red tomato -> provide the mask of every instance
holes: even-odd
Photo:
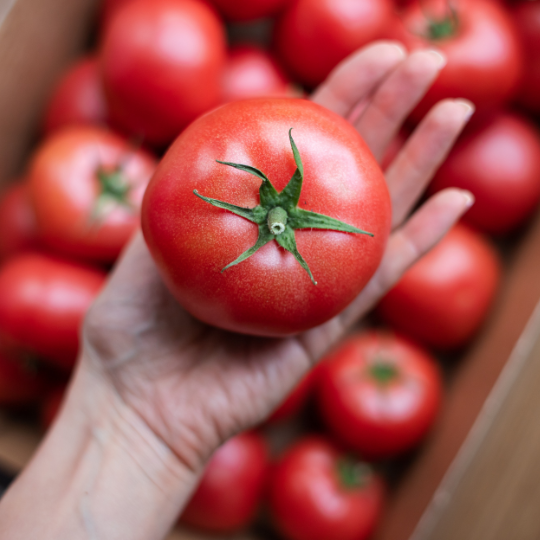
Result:
[[[205,3],[194,0],[134,0],[118,10],[106,28],[101,49],[102,72],[110,111],[110,120],[114,125],[130,134],[143,137],[144,141],[157,146],[166,145],[178,135],[183,128],[201,114],[214,107],[220,103],[221,80],[226,54],[224,30],[217,16]]]
[[[33,249],[38,246],[36,221],[34,213],[30,203],[28,183],[24,182],[15,184],[6,190],[0,200],[0,259],[5,259],[17,253]]]
[[[34,367],[30,366],[21,359],[13,355],[9,355],[4,351],[0,351],[0,405],[5,406],[18,405],[22,405],[34,402],[42,395],[45,388],[45,382]]]
[[[102,30],[106,27],[112,19],[115,14],[120,8],[129,3],[131,3],[135,0],[102,0],[101,5],[100,20]]]
[[[52,135],[36,151],[30,169],[30,192],[41,238],[45,244],[57,251],[70,256],[103,262],[113,262],[140,223],[139,210],[145,188],[155,168],[155,161],[150,155],[140,150],[134,150],[126,140],[101,128],[87,126],[68,128]]]
[[[313,103],[300,99],[268,98],[230,103],[200,118],[177,139],[163,159],[147,189],[143,203],[142,224],[145,239],[167,285],[181,304],[193,315],[206,323],[233,331],[256,335],[277,336],[290,335],[321,324],[341,311],[357,296],[377,268],[383,253],[390,226],[390,202],[384,178],[372,155],[355,129],[340,117]],[[344,233],[328,225],[316,225],[311,218],[339,220],[351,231],[361,229],[375,235]],[[289,133],[292,127],[303,165],[304,175],[297,173]],[[269,178],[263,184],[260,177],[216,161],[251,165]],[[276,215],[267,209],[276,205],[287,215],[272,234],[269,223]],[[208,203],[212,200],[238,205],[243,217]],[[256,253],[240,262],[257,242],[264,244]]]
[[[58,414],[63,401],[66,390],[64,386],[54,388],[48,392],[41,404],[40,413],[40,419],[41,427],[45,430],[49,429]]]
[[[290,91],[290,84],[282,69],[270,54],[257,47],[248,45],[243,45],[231,48],[223,76],[223,102],[227,102],[258,97],[271,96],[286,96]]]
[[[268,453],[265,441],[262,436],[254,432],[245,432],[229,440],[215,452],[208,464],[197,489],[181,515],[180,522],[187,525],[208,531],[224,533],[231,532],[245,527],[253,521],[263,493],[268,465]]]
[[[513,17],[520,37],[522,42],[526,68],[523,73],[518,96],[518,102],[531,111],[540,114],[540,1],[527,1],[517,5],[513,11]]]
[[[69,369],[74,365],[79,347],[79,329],[86,312],[104,284],[106,274],[93,268],[39,254],[29,253],[12,258],[0,270],[0,337],[8,346],[35,354],[64,369]]]
[[[388,0],[294,0],[278,21],[275,30],[274,40],[277,53],[284,67],[290,71],[294,78],[312,88],[322,82],[339,62],[358,49],[381,36],[392,15],[392,2]]]
[[[44,133],[48,134],[64,126],[86,124],[105,124],[107,115],[105,98],[98,72],[98,62],[96,57],[84,57],[78,61],[60,78],[55,87],[47,105],[44,118]]]
[[[413,448],[424,436],[432,425],[439,409],[442,387],[441,377],[435,360],[425,351],[406,339],[383,332],[372,331],[354,336],[329,356],[321,366],[321,373],[317,396],[318,403],[326,425],[339,441],[369,459],[388,458]]]
[[[454,348],[463,345],[471,338],[482,323],[489,310],[498,287],[500,275],[500,264],[495,250],[477,233],[462,225],[456,225],[439,244],[409,269],[400,280],[379,303],[378,312],[386,322],[415,339],[428,345],[440,348]]]
[[[510,99],[517,88],[522,70],[522,56],[517,34],[507,11],[493,0],[458,1],[436,0],[423,0],[414,3],[402,14],[402,21],[389,28],[388,37],[402,42],[410,50],[426,48],[435,48],[441,50],[447,58],[447,63],[411,117],[418,121],[438,101],[445,98],[466,98],[476,105],[476,116],[488,110],[494,109]],[[438,22],[430,25],[428,16]],[[455,18],[448,7],[453,6]]]
[[[329,442],[319,437],[306,437],[288,449],[274,468],[270,477],[269,503],[276,527],[286,540],[363,540],[369,537],[377,524],[382,508],[384,496],[383,484],[367,464],[360,463],[342,454]]]
[[[500,234],[508,232],[520,225],[537,207],[540,197],[540,136],[535,127],[522,117],[507,113],[499,113],[477,129],[469,132],[461,138],[437,173],[429,188],[429,192],[433,193],[448,187],[457,187],[469,190],[474,194],[476,201],[472,208],[464,217],[464,221],[487,233]]]
[[[292,0],[211,0],[211,3],[215,5],[220,12],[226,19],[234,21],[245,21],[258,19],[273,16],[285,8]]]

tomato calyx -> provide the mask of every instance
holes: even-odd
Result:
[[[427,29],[425,35],[423,37],[431,41],[437,41],[452,37],[457,33],[459,25],[459,18],[456,10],[451,4],[450,0],[446,0],[447,13],[442,18],[436,18],[427,12],[423,2],[420,3],[422,12],[427,22]]]
[[[399,371],[393,362],[382,359],[376,359],[368,368],[368,372],[370,377],[374,379],[380,386],[385,386],[399,378]]]
[[[371,468],[367,463],[361,462],[349,456],[341,456],[336,463],[336,470],[338,477],[341,486],[348,490],[354,490],[366,486],[373,473]]]
[[[260,204],[254,208],[246,208],[203,196],[194,189],[194,194],[206,202],[219,208],[227,210],[248,220],[258,225],[259,229],[258,239],[255,244],[236,259],[223,268],[221,272],[247,259],[263,246],[274,239],[283,248],[291,253],[308,274],[313,284],[317,284],[306,262],[297,248],[294,230],[299,229],[323,229],[367,235],[373,237],[372,233],[360,229],[329,216],[305,210],[298,207],[304,176],[302,160],[291,134],[293,127],[289,131],[289,139],[297,168],[288,184],[279,194],[266,175],[261,171],[252,166],[216,160],[218,163],[238,169],[258,177],[262,182],[259,190]]]
[[[98,220],[104,218],[109,211],[115,206],[120,205],[133,210],[133,206],[128,198],[132,187],[127,182],[121,166],[119,166],[112,170],[106,170],[100,167],[97,171],[96,174],[100,187],[100,193],[96,200],[91,217]]]

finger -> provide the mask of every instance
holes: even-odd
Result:
[[[422,50],[414,52],[394,70],[377,90],[361,116],[356,123],[357,128],[378,161],[383,157],[385,149],[396,134],[406,118],[423,96],[431,85],[446,62],[445,56],[434,50]]]
[[[402,150],[386,172],[387,183],[392,201],[393,215],[392,228],[399,226],[406,218],[424,190],[435,172],[447,155],[455,141],[474,111],[474,106],[466,100],[445,100],[435,105],[410,138]]]
[[[344,117],[348,116],[358,102],[373,92],[380,83],[406,56],[405,50],[398,42],[377,42],[358,51],[339,64],[313,94],[311,100]]]

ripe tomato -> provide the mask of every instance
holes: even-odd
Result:
[[[270,509],[277,529],[288,540],[363,540],[369,537],[377,524],[382,508],[384,496],[383,483],[367,464],[360,463],[342,454],[329,442],[319,437],[305,437],[286,451],[274,468],[270,476],[269,495]]]
[[[317,395],[318,404],[326,425],[339,441],[368,459],[378,459],[392,457],[416,446],[432,425],[439,409],[442,387],[441,377],[435,360],[425,351],[408,340],[380,331],[372,331],[354,336],[335,351],[321,365],[321,372]]]
[[[14,406],[28,404],[37,401],[44,392],[46,385],[45,381],[40,375],[36,368],[31,366],[21,358],[18,358],[14,355],[10,355],[4,351],[0,351],[0,405],[5,406]]]
[[[469,190],[474,194],[476,201],[472,208],[464,217],[464,221],[487,233],[500,234],[508,232],[520,225],[537,207],[540,196],[540,136],[535,127],[522,117],[507,113],[499,113],[480,126],[464,135],[452,151],[437,173],[429,188],[430,194],[448,187],[457,187]]]
[[[57,386],[49,391],[41,403],[40,412],[40,423],[43,430],[49,429],[54,421],[59,411],[65,395],[66,389],[64,386]]]
[[[301,99],[269,98],[230,103],[200,118],[177,139],[164,157],[147,189],[143,203],[142,226],[146,241],[166,283],[179,302],[194,316],[209,324],[241,333],[271,336],[290,335],[321,324],[338,313],[355,298],[371,277],[380,262],[390,227],[390,201],[384,178],[372,155],[354,128],[340,117],[313,103]],[[291,149],[291,127],[305,174],[300,173]],[[277,205],[285,216],[279,218],[267,209]],[[238,171],[230,162],[249,165]],[[359,229],[375,235],[349,234],[343,231],[362,233]]]
[[[107,115],[105,97],[98,71],[98,62],[96,56],[84,57],[75,63],[60,79],[57,83],[50,98],[45,111],[43,131],[48,134],[64,126],[86,124],[105,124]]]
[[[379,303],[378,312],[384,320],[400,331],[428,345],[440,348],[454,348],[463,345],[472,337],[483,321],[496,293],[500,276],[500,266],[497,254],[482,236],[467,227],[457,224],[440,243],[408,270],[397,284],[385,296]]]
[[[224,533],[235,531],[249,525],[254,518],[263,493],[268,465],[268,453],[265,441],[262,436],[254,432],[245,432],[229,440],[215,452],[208,464],[197,489],[181,515],[180,523],[208,531]]]
[[[214,107],[220,103],[221,80],[226,54],[224,30],[218,18],[209,6],[197,0],[135,0],[120,8],[106,27],[101,48],[102,71],[110,112],[111,123],[130,134],[141,137],[151,145],[164,146],[174,139],[184,127],[201,114]]]
[[[450,2],[446,0],[421,0],[413,3],[403,14],[400,21],[388,28],[387,37],[400,41],[410,50],[426,48],[436,48],[442,51],[448,62],[411,116],[419,121],[431,107],[443,98],[466,98],[475,104],[477,116],[494,109],[510,99],[517,88],[522,70],[522,56],[518,37],[509,15],[501,5],[491,0],[460,1]]]
[[[35,253],[28,253],[11,258],[0,270],[0,335],[3,343],[12,348],[37,355],[64,369],[70,369],[75,363],[79,346],[79,328],[86,312],[103,285],[106,277],[102,271],[93,268]]]
[[[248,45],[231,47],[223,76],[222,89],[222,98],[224,103],[244,99],[267,96],[284,96],[290,92],[290,84],[283,71],[274,58],[267,52],[257,47]]]
[[[277,22],[274,37],[275,49],[282,64],[296,79],[312,88],[322,82],[339,62],[358,49],[381,36],[392,15],[392,0],[294,0]]]
[[[36,219],[32,208],[30,204],[29,189],[27,182],[20,182],[13,185],[6,190],[0,200],[0,259],[3,260],[19,252],[30,250],[38,246]]]
[[[275,16],[280,11],[284,9],[286,5],[292,1],[290,0],[210,0],[226,19],[234,21],[246,21]]]
[[[30,171],[30,192],[40,234],[44,243],[60,253],[75,257],[103,262],[113,262],[139,225],[139,210],[145,188],[155,168],[155,160],[145,152],[131,148],[128,142],[119,136],[98,127],[85,126],[67,128],[53,135],[42,143],[33,158]]]
[[[104,29],[109,23],[112,19],[115,13],[123,6],[134,1],[135,0],[102,0],[101,3],[100,16],[100,20],[101,28]]]
[[[529,1],[520,3],[514,8],[512,12],[515,24],[522,42],[526,68],[523,73],[518,94],[518,102],[531,111],[540,114],[540,1]]]

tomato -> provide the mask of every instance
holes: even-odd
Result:
[[[430,186],[429,192],[433,193],[448,187],[458,187],[471,191],[477,200],[470,211],[464,216],[464,221],[487,233],[498,234],[509,232],[524,222],[537,207],[540,197],[540,135],[534,126],[524,118],[511,113],[499,113],[476,129],[465,134],[451,152],[447,159],[440,168]]]
[[[293,0],[290,6],[277,21],[274,36],[275,48],[282,65],[291,72],[294,78],[312,88],[322,82],[339,62],[358,49],[381,36],[392,15],[392,2],[388,0]]]
[[[534,1],[523,2],[515,7],[512,13],[515,24],[522,42],[526,68],[523,73],[518,94],[518,102],[534,113],[540,114],[540,1]]]
[[[103,262],[113,262],[139,225],[139,210],[145,188],[155,168],[155,160],[145,152],[133,149],[126,140],[117,135],[97,127],[86,126],[67,128],[54,134],[43,142],[34,155],[30,170],[30,192],[41,239],[47,246],[65,255]]]
[[[282,69],[271,55],[258,47],[247,45],[241,45],[230,49],[228,58],[223,77],[223,102],[227,102],[265,96],[284,96],[290,92],[290,84]]]
[[[104,29],[109,23],[112,19],[115,14],[120,8],[129,3],[131,3],[135,0],[102,0],[101,3],[100,18],[101,28]]]
[[[311,102],[299,99],[263,98],[230,103],[200,118],[177,139],[161,162],[145,194],[142,212],[142,227],[147,244],[167,285],[180,303],[193,315],[204,322],[232,331],[256,335],[277,336],[290,335],[321,324],[341,311],[356,297],[375,271],[381,259],[390,227],[390,201],[384,178],[372,155],[356,130],[339,116]],[[302,175],[293,155],[291,132],[294,136],[303,166]],[[225,162],[250,165],[251,169],[238,170]]]
[[[268,466],[268,453],[265,441],[262,436],[254,432],[245,432],[229,440],[214,453],[206,468],[198,487],[181,515],[180,523],[208,531],[221,533],[230,532],[246,527],[253,521],[263,494]]]
[[[272,17],[285,8],[292,0],[210,0],[226,19],[234,21],[248,21],[268,17]]]
[[[490,244],[480,235],[467,227],[457,224],[440,243],[408,270],[397,284],[381,299],[377,311],[384,320],[398,330],[423,343],[437,348],[454,348],[464,345],[474,334],[482,323],[491,305],[497,290],[500,277],[500,266],[498,256]]]
[[[6,190],[0,200],[0,259],[5,259],[19,252],[30,250],[38,246],[37,231],[35,216],[30,203],[28,184],[25,182],[20,182],[13,185]]]
[[[4,351],[0,351],[0,405],[5,406],[14,406],[28,404],[36,401],[40,398],[44,391],[46,386],[46,382],[35,367],[30,365],[29,362],[8,353]]]
[[[112,124],[128,133],[142,138],[151,145],[164,146],[174,139],[184,127],[201,114],[219,104],[222,73],[224,68],[226,51],[224,31],[218,17],[205,3],[195,0],[135,0],[119,9],[105,29],[101,51],[101,66]]]
[[[400,41],[410,50],[435,47],[444,53],[447,63],[412,115],[414,120],[420,120],[431,107],[443,98],[466,98],[475,104],[477,117],[486,111],[495,109],[511,98],[517,88],[523,67],[521,50],[517,34],[507,11],[496,2],[489,0],[463,0],[452,2],[445,0],[422,0],[422,2],[414,2],[403,14],[400,22],[389,27],[387,37]],[[449,6],[454,9],[453,16]]]
[[[65,386],[58,386],[51,389],[46,395],[41,404],[40,411],[40,424],[44,431],[50,428],[55,419],[58,414],[63,401],[66,390]]]
[[[411,449],[420,442],[434,422],[440,405],[442,386],[441,376],[434,358],[409,340],[381,331],[373,331],[355,335],[336,350],[321,365],[320,381],[317,390],[317,401],[326,425],[339,441],[352,450],[360,452],[363,457],[371,459],[388,458]]]
[[[69,369],[74,365],[79,347],[79,328],[86,312],[104,284],[106,275],[101,271],[94,268],[36,253],[28,253],[11,258],[0,270],[0,334],[3,343],[10,347],[43,357],[53,364],[64,369]]]
[[[96,57],[90,56],[78,60],[60,79],[53,90],[45,111],[43,131],[48,134],[64,126],[86,124],[105,124],[107,115],[105,97],[98,71],[98,62]]]
[[[384,498],[384,490],[382,482],[369,466],[340,453],[331,443],[320,437],[305,437],[289,448],[274,467],[270,476],[269,495],[270,510],[276,527],[286,540],[363,540],[369,538],[377,523],[382,509]]]

